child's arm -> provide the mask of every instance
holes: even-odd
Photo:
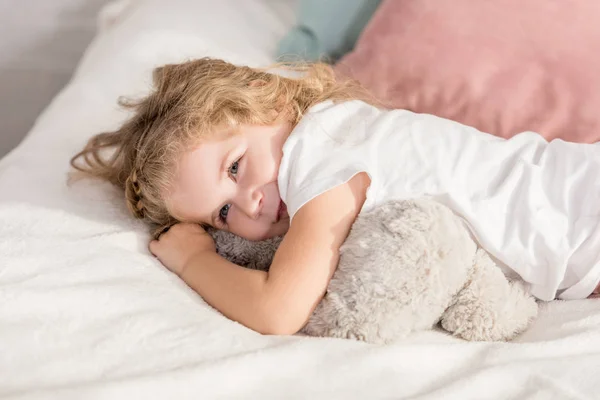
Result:
[[[348,182],[332,189],[307,203],[294,215],[294,221],[279,248],[268,273],[242,268],[218,256],[206,241],[211,238],[199,228],[188,228],[172,229],[157,241],[151,242],[151,249],[169,269],[179,273],[183,280],[210,304],[231,319],[239,322],[256,331],[267,334],[293,334],[301,329],[324,294],[338,262],[339,248],[345,239],[366,198],[366,192],[370,182],[366,174],[362,173],[355,176]],[[197,250],[200,244],[204,250]]]

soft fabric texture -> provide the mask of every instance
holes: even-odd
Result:
[[[432,330],[383,347],[356,341],[298,337],[262,336],[222,316],[151,256],[147,248],[150,236],[146,227],[130,218],[121,192],[95,180],[65,186],[69,158],[95,133],[117,128],[127,115],[115,106],[120,95],[143,95],[150,87],[152,66],[203,56],[223,57],[240,63],[265,66],[271,62],[279,40],[293,26],[295,2],[283,0],[135,0],[124,16],[98,35],[87,51],[72,81],[42,114],[24,142],[0,163],[0,396],[3,400],[208,399],[462,399],[535,398],[544,399],[595,398],[600,392],[600,300],[542,303],[539,316],[529,329],[511,343],[470,343]]]
[[[335,104],[330,101],[313,106],[285,141],[278,181],[281,198],[285,202],[293,226],[295,213],[307,202],[319,195],[345,182],[358,173],[366,172],[372,180],[361,213],[392,200],[412,199],[429,196],[447,206],[463,218],[481,246],[529,284],[531,293],[542,300],[565,299],[583,299],[590,295],[600,280],[600,184],[600,144],[577,144],[556,140],[549,143],[537,133],[525,132],[508,139],[500,138],[450,120],[427,114],[418,114],[403,110],[382,110],[357,100]]]
[[[328,61],[336,60],[352,49],[363,29],[366,25],[379,4],[381,0],[301,0],[299,6],[297,24],[279,43],[278,56],[281,60]]]
[[[381,5],[364,31],[354,50],[340,61],[339,72],[357,78],[393,107],[428,113],[452,119],[502,137],[510,137],[522,131],[536,131],[548,139],[559,138],[571,141],[592,143],[600,140],[600,52],[600,2],[584,0],[562,1],[532,0],[525,1],[515,0],[476,1],[468,0],[386,0]]]
[[[269,268],[275,252],[283,238],[277,237],[261,241],[250,241],[226,231],[221,230],[209,229],[208,232],[214,239],[217,249],[218,254],[237,265],[252,269],[257,269],[267,271]]]
[[[478,341],[509,340],[525,330],[537,313],[536,301],[523,289],[521,282],[509,282],[484,250],[478,248],[459,218],[447,208],[434,201],[420,199],[386,203],[369,212],[360,214],[340,250],[340,260],[323,298],[302,331],[308,335],[355,339],[373,343],[392,343],[416,331],[430,330],[438,323],[453,334],[464,339]],[[223,232],[214,232],[213,236],[220,254],[233,262],[253,268],[267,269],[280,241],[276,239],[262,242],[250,242]]]

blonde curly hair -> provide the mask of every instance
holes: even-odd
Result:
[[[155,236],[179,221],[170,213],[165,198],[175,173],[177,161],[184,152],[190,150],[202,140],[228,127],[244,124],[257,125],[269,125],[278,120],[272,110],[285,111],[284,115],[294,126],[311,106],[326,100],[342,101],[360,99],[373,104],[376,100],[354,80],[337,78],[331,66],[319,63],[293,66],[279,65],[264,69],[237,66],[219,59],[204,58],[182,63],[167,65],[155,69],[153,73],[153,91],[141,100],[121,100],[120,105],[133,111],[133,116],[116,131],[97,134],[90,139],[85,148],[71,159],[71,166],[81,173],[108,181],[124,190],[127,205],[133,216],[145,220],[154,230]],[[275,70],[292,72],[293,78],[271,72]]]

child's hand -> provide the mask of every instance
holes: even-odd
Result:
[[[190,223],[181,223],[173,226],[166,232],[161,235],[158,240],[151,241],[149,245],[149,250],[171,271],[181,277],[184,271],[189,261],[197,255],[204,252],[215,252],[216,250],[214,241],[210,235],[203,229],[199,225]]]

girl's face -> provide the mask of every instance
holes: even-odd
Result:
[[[173,214],[183,221],[206,224],[222,230],[226,230],[250,240],[262,240],[284,234],[289,228],[289,218],[285,206],[280,197],[277,180],[283,145],[291,131],[291,124],[286,122],[269,126],[241,126],[238,132],[225,138],[206,141],[183,156],[179,163],[174,185],[167,201]]]

